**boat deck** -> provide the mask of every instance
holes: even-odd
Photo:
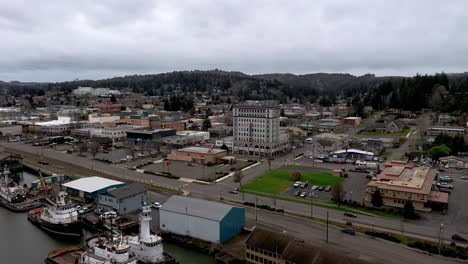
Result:
[[[71,247],[67,247],[57,250],[53,251],[49,253],[47,258],[46,261],[47,264],[75,264],[80,255],[84,252],[77,247],[75,246],[69,246]]]

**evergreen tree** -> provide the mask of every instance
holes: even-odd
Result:
[[[411,201],[406,201],[404,205],[403,216],[406,219],[416,219],[417,217],[417,213],[416,215],[414,207]]]
[[[206,131],[210,128],[212,127],[211,122],[209,118],[206,118],[203,122],[202,126],[202,130]]]
[[[383,204],[383,199],[380,190],[378,189],[372,194],[371,201],[372,205],[376,207],[381,207]]]

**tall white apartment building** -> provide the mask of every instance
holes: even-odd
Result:
[[[290,150],[288,133],[280,131],[280,107],[276,101],[246,101],[246,102],[235,105],[233,109],[233,123],[234,129],[233,152],[239,154],[263,156],[274,156]]]

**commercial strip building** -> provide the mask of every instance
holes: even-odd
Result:
[[[111,189],[125,186],[125,183],[96,176],[91,177],[86,177],[71,181],[61,185],[65,187],[66,191],[72,195],[84,198],[89,198],[97,201],[99,195]]]
[[[214,243],[221,244],[227,241],[242,231],[245,225],[245,208],[237,207],[221,203],[181,196],[173,195],[165,202],[160,209],[160,229],[165,232],[186,236]]]
[[[421,211],[431,211],[432,207],[445,208],[448,206],[448,193],[438,191],[436,185],[438,174],[437,170],[429,167],[416,167],[412,164],[401,161],[392,161],[386,163],[384,168],[378,176],[367,184],[365,202],[371,202],[372,194],[379,189],[383,199],[383,205],[390,207],[403,208],[406,201],[411,201],[415,209]]]
[[[210,133],[205,131],[178,131],[175,136],[163,137],[162,142],[176,146],[182,147],[187,145],[191,145],[200,143],[204,144],[206,140],[210,139]]]
[[[432,127],[427,129],[427,134],[431,136],[435,136],[443,134],[454,135],[462,135],[466,134],[466,130],[464,127],[446,126],[439,126],[437,127]]]
[[[468,169],[468,157],[464,156],[465,157],[451,156],[447,156],[439,159],[440,161],[443,165],[447,165],[450,168],[464,169]]]
[[[107,113],[105,114],[89,114],[88,117],[88,121],[91,123],[102,123],[119,121],[120,120],[120,116],[116,115],[112,115]]]
[[[362,119],[361,117],[347,117],[343,119],[343,123],[344,125],[353,126],[353,127],[357,126],[361,123]]]
[[[172,136],[176,135],[176,130],[174,129],[132,129],[134,130],[130,130],[126,131],[127,142],[128,141],[136,143],[141,142],[145,143],[146,142],[154,142],[159,141],[164,137]]]
[[[280,107],[276,101],[247,101],[233,107],[233,124],[234,128],[233,137],[233,152],[240,154],[264,156],[273,156],[290,151],[289,137],[289,133],[285,131],[280,131]]]
[[[113,210],[122,215],[138,210],[141,206],[142,203],[147,201],[147,188],[143,185],[138,183],[134,183],[122,187],[110,189],[108,191],[98,195],[98,207],[105,211],[109,211]]]
[[[101,88],[83,87],[79,87],[71,92],[74,95],[81,96],[85,95],[100,96],[121,95],[120,91],[116,90],[112,90],[108,88]]]
[[[58,117],[58,119],[49,121],[41,122],[30,123],[24,126],[26,127],[23,129],[31,133],[38,133],[51,136],[54,135],[69,135],[72,130],[79,129],[102,128],[102,124],[96,123],[91,123],[84,121],[72,122],[70,117]]]
[[[226,161],[223,158],[227,156],[227,151],[222,149],[215,149],[199,147],[186,147],[188,148],[179,149],[174,153],[168,154],[168,160],[181,161],[199,163],[205,164],[210,163],[222,163]]]

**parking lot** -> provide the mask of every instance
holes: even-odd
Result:
[[[151,171],[156,172],[169,172],[174,175],[181,177],[193,179],[213,181],[217,178],[221,177],[230,172],[234,169],[241,168],[252,163],[250,162],[238,160],[233,165],[225,164],[219,164],[212,166],[208,166],[196,163],[190,163],[179,161],[171,161],[169,166],[163,159],[155,160],[155,163],[142,167],[142,169]]]
[[[362,202],[364,197],[366,185],[370,180],[366,178],[367,173],[363,173],[351,172],[347,171],[348,177],[344,179],[343,186],[346,193],[345,199],[354,200],[352,201]],[[301,187],[295,188],[292,186],[285,191],[284,194],[290,196],[296,196],[297,192],[306,192],[308,196],[304,197],[297,197],[304,199],[311,200],[311,199],[319,201],[329,201],[331,198],[331,191],[327,192],[328,191],[316,189],[312,191],[312,186],[308,186],[302,189]],[[324,168],[290,167],[288,168],[284,168],[292,171],[307,172],[321,172],[332,173],[332,168]]]
[[[448,183],[454,186],[450,191],[448,208],[445,214],[438,212],[434,211],[429,213],[424,214],[424,217],[433,222],[444,223],[445,225],[449,225],[456,228],[457,232],[468,235],[468,207],[465,202],[468,201],[468,180],[460,178],[468,176],[468,172],[466,170],[446,169],[439,172],[439,176],[449,176],[453,178],[453,182]]]

